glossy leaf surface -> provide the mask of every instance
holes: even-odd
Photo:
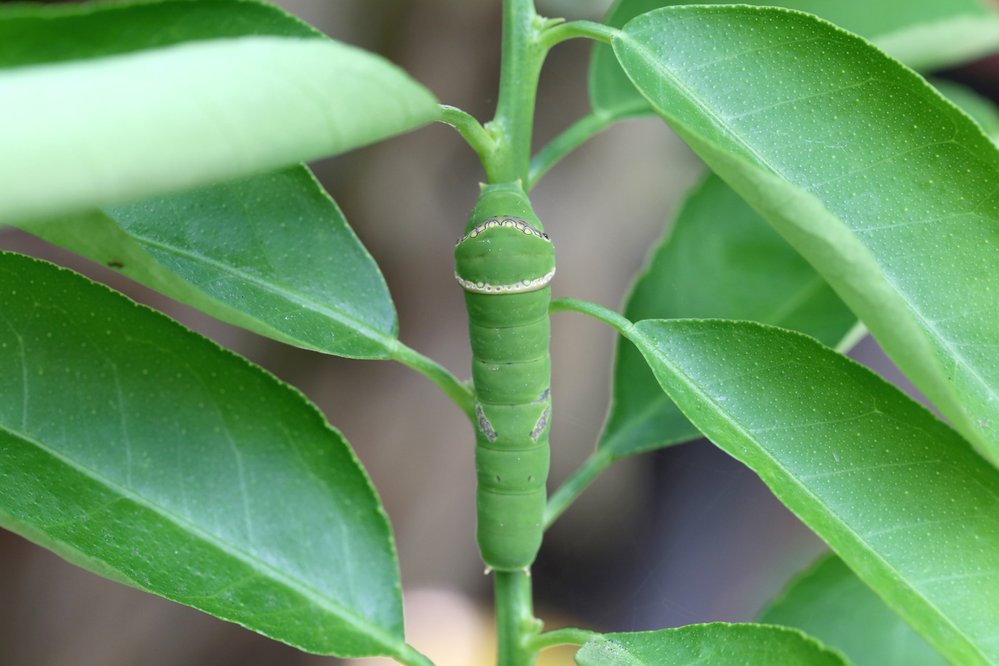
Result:
[[[875,591],[942,654],[957,664],[981,664],[999,662],[999,568],[995,567],[999,544],[999,473],[932,414],[868,370],[803,335],[746,322],[682,320],[648,320],[622,330],[643,353],[665,390],[692,422],[716,444],[754,470],[781,501],[824,540]]]
[[[397,321],[391,298],[377,266],[347,224],[340,210],[303,166],[283,171],[132,204],[106,208],[101,212],[28,226],[34,234],[109,266],[150,287],[230,323],[297,346],[337,355],[366,358],[386,358],[396,343]]]
[[[14,223],[140,199],[289,166],[302,161],[335,154],[421,126],[439,117],[438,103],[429,92],[383,58],[325,39],[276,11],[263,12],[256,3],[212,1],[218,31],[211,31],[208,16],[191,16],[194,2],[173,0],[157,7],[156,18],[170,37],[157,37],[150,28],[149,6],[115,7],[85,13],[31,9],[35,38],[40,30],[53,40],[72,32],[67,48],[43,48],[36,62],[22,53],[36,44],[21,38],[4,47],[4,69],[0,69],[0,182],[5,183],[5,195],[0,202],[0,220]],[[24,8],[0,13],[0,34],[17,32],[26,21]],[[139,25],[119,50],[107,46],[111,36],[128,32]],[[82,42],[81,21],[96,34],[93,44]],[[53,23],[43,30],[40,20]]]
[[[577,652],[576,661],[581,666],[692,666],[696,664],[710,664],[714,666],[743,666],[747,664],[780,664],[790,666],[844,666],[846,662],[837,654],[801,632],[781,627],[751,624],[711,623],[656,631],[608,634],[590,640]]]
[[[994,184],[999,175],[999,152],[980,129],[921,79],[858,38],[805,14],[765,8],[704,6],[662,9],[633,20],[615,41],[615,50],[632,79],[686,142],[797,249],[818,270],[873,333],[893,361],[982,452],[999,462],[999,311],[996,306],[994,266],[999,265],[999,201]]]
[[[656,318],[720,318],[758,321],[804,332],[832,347],[840,343],[856,324],[856,318],[821,277],[754,211],[720,179],[710,174],[685,200],[666,238],[654,249],[643,272],[639,276],[625,305],[625,316],[632,321]],[[700,435],[664,393],[636,347],[621,339],[618,344],[610,414],[599,444],[616,458],[694,439]]]
[[[0,254],[0,288],[4,305],[0,317],[0,474],[0,523],[78,565],[118,581],[194,607],[311,652],[346,655],[399,654],[410,650],[404,646],[398,571],[388,522],[366,475],[341,435],[298,393],[270,375],[164,317],[68,271],[18,255]]]
[[[847,0],[749,0],[738,4],[786,7],[814,14],[872,41],[889,54],[914,68],[926,70],[942,68],[999,51],[999,13],[982,0],[879,0],[873,3]],[[648,109],[647,105],[620,67],[610,47],[597,44],[592,55],[589,84],[591,103],[594,109],[610,111],[621,108]],[[734,4],[699,0],[681,3],[668,0],[618,0],[608,12],[605,22],[615,27],[622,27],[633,18],[652,10],[675,5]]]
[[[856,666],[943,666],[947,663],[848,569],[842,561],[834,556],[825,556],[793,581],[777,600],[761,613],[759,620],[764,623],[795,627],[842,651]]]

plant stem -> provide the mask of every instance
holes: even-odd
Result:
[[[537,651],[532,646],[532,642],[539,632],[542,624],[533,615],[532,589],[530,576],[525,572],[496,571],[495,576],[495,596],[498,642],[498,666],[534,666]]]
[[[608,448],[598,448],[584,463],[551,497],[545,511],[544,524],[546,530],[614,460]],[[631,339],[638,334],[633,324],[621,315],[595,303],[569,298],[562,298],[551,301],[549,312],[572,311],[588,315],[613,327],[624,337]]]
[[[605,323],[617,330],[620,334],[629,339],[633,338],[638,332],[634,330],[634,324],[614,311],[592,302],[569,298],[560,298],[552,301],[549,308],[550,313],[572,311],[587,315]]]
[[[398,341],[392,352],[391,358],[419,372],[436,384],[465,414],[474,423],[474,408],[475,398],[472,390],[441,365]]]
[[[591,138],[608,127],[616,120],[615,116],[609,113],[600,111],[594,111],[578,120],[560,134],[543,148],[531,161],[526,182],[526,190],[532,189],[541,178],[556,164],[567,155]]]
[[[499,92],[496,115],[485,128],[497,140],[497,148],[485,166],[491,182],[526,182],[529,167],[537,87],[541,69],[547,50],[539,44],[540,20],[536,12],[532,0],[503,0],[503,35]]]
[[[526,190],[532,189],[543,176],[560,161],[577,148],[618,121],[628,118],[650,114],[650,108],[642,102],[609,110],[604,109],[593,111],[579,119],[551,141],[539,152],[535,155],[530,164]]]
[[[536,636],[530,643],[531,648],[539,652],[550,647],[555,647],[563,645],[582,645],[592,638],[600,635],[592,631],[576,628],[562,628],[543,633]]]
[[[556,491],[550,498],[544,514],[544,525],[545,529],[549,528],[569,507],[595,479],[613,462],[613,458],[607,449],[597,449],[587,459]]]
[[[541,44],[547,50],[562,42],[576,38],[587,38],[609,44],[614,36],[620,33],[619,29],[603,24],[591,21],[580,20],[555,25],[545,30],[541,36]]]
[[[493,154],[497,148],[497,143],[494,137],[471,115],[457,107],[446,105],[440,105],[441,115],[440,122],[455,128],[468,144],[475,151],[484,167],[488,168],[491,163]]]

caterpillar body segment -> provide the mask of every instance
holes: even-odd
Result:
[[[477,540],[484,561],[490,569],[503,571],[524,570],[532,564],[541,545],[550,453],[548,439],[551,418],[549,328],[550,281],[555,271],[554,250],[520,185],[486,185],[470,218],[466,232],[456,245],[456,277],[465,291],[473,360],[472,375],[476,393]]]

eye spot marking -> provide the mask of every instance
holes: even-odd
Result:
[[[456,245],[466,240],[475,238],[488,230],[496,228],[512,228],[517,229],[528,235],[533,235],[548,242],[552,241],[547,233],[542,232],[529,223],[519,218],[510,217],[500,218],[494,217],[486,220],[476,225],[463,236],[458,239]]]

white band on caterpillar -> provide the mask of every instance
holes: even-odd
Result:
[[[463,279],[455,272],[455,277],[457,281],[466,291],[483,294],[502,294],[521,293],[535,291],[546,287],[552,280],[555,274],[554,267],[550,272],[539,278],[523,280],[519,282],[511,284],[494,285],[483,282],[477,282]]]

